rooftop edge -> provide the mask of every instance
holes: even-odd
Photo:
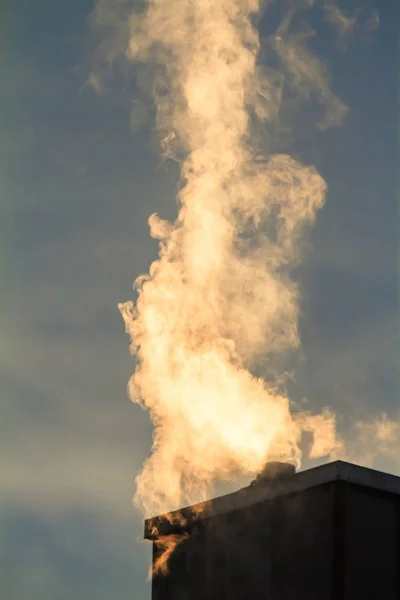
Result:
[[[244,508],[284,495],[304,490],[338,480],[345,481],[381,491],[400,495],[400,477],[350,463],[342,461],[336,461],[295,473],[295,474],[239,489],[235,492],[165,514],[145,519],[144,539],[154,540],[163,535],[168,535],[185,528],[199,519],[224,514],[233,510]]]

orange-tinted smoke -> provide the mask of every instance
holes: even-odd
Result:
[[[153,450],[137,480],[136,500],[149,516],[205,499],[217,480],[228,479],[232,473],[254,474],[271,458],[300,462],[299,440],[303,429],[314,432],[313,456],[326,455],[337,446],[334,415],[323,413],[313,425],[314,416],[292,419],[288,398],[276,390],[272,384],[253,376],[248,368],[260,357],[267,361],[299,344],[297,324],[299,310],[297,285],[290,279],[290,268],[299,261],[302,235],[324,203],[326,184],[313,167],[305,166],[285,154],[261,157],[253,142],[250,112],[270,122],[277,116],[281,91],[275,74],[262,78],[256,64],[260,40],[250,18],[261,9],[258,0],[150,0],[144,13],[130,16],[128,58],[157,65],[153,96],[157,110],[157,125],[164,154],[180,162],[182,185],[178,198],[179,213],[175,223],[165,222],[156,215],[149,217],[151,235],[160,241],[159,259],[151,265],[149,274],[137,279],[138,301],[119,305],[139,363],[128,388],[132,399],[148,410],[154,425]]]

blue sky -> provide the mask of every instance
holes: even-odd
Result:
[[[134,366],[117,303],[132,298],[132,281],[148,268],[158,249],[148,235],[147,218],[153,211],[172,219],[176,209],[177,167],[161,162],[155,151],[151,126],[130,130],[130,92],[117,80],[108,93],[99,96],[87,85],[93,41],[87,22],[93,3],[86,0],[53,1],[4,0],[2,11],[2,130],[1,143],[2,311],[1,380],[2,384],[0,541],[2,596],[22,600],[129,598],[148,599],[151,591],[146,581],[150,548],[136,540],[142,535],[142,517],[130,506],[135,476],[151,447],[151,427],[146,413],[128,401],[125,388]],[[373,35],[359,28],[344,50],[339,49],[334,35],[315,14],[313,23],[318,32],[312,48],[330,67],[333,91],[351,108],[344,126],[320,134],[303,127],[290,151],[305,162],[315,164],[328,183],[328,201],[318,217],[305,263],[300,272],[303,300],[301,327],[303,347],[295,367],[297,376],[291,391],[294,400],[306,396],[314,407],[329,405],[344,417],[372,416],[383,410],[394,416],[398,408],[396,319],[397,307],[398,33],[399,8],[388,0],[365,1],[360,22],[378,7],[381,24]],[[358,4],[344,1],[339,6],[351,9]],[[260,25],[266,32],[271,24],[265,18]]]

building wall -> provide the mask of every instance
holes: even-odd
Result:
[[[361,598],[365,600],[381,599],[390,600],[400,600],[400,588],[399,583],[400,559],[398,545],[400,541],[399,530],[400,501],[398,497],[347,483],[344,492],[345,496],[344,533],[343,545],[344,561],[344,590],[345,598]]]
[[[153,580],[153,600],[358,600],[400,600],[399,575],[399,496],[378,492],[339,481],[335,481],[274,499],[252,507],[209,518],[191,528],[189,538],[180,545],[170,558],[170,570],[167,576],[156,576]]]

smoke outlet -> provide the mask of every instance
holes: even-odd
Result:
[[[295,466],[293,464],[284,462],[267,462],[265,466],[261,472],[257,475],[256,479],[251,482],[250,486],[259,485],[277,479],[290,476],[295,474],[296,470]]]

